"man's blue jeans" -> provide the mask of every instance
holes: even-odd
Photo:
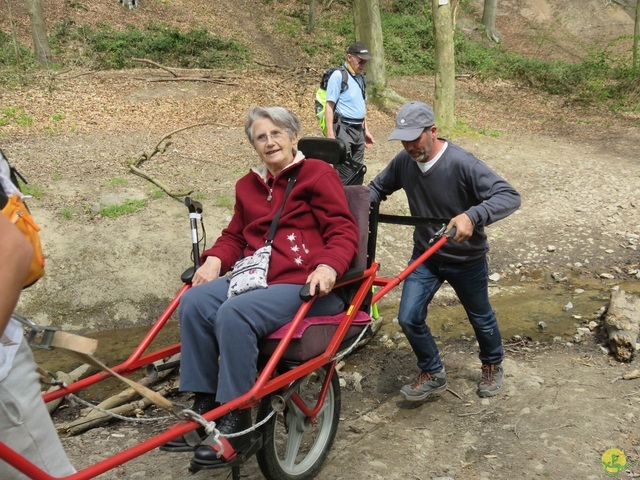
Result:
[[[398,316],[399,323],[412,348],[418,359],[417,364],[421,370],[432,374],[442,370],[443,366],[436,343],[426,322],[428,306],[444,281],[448,282],[455,291],[466,312],[475,333],[480,349],[479,357],[482,363],[501,364],[503,357],[503,349],[501,336],[495,315],[489,301],[488,292],[488,267],[487,262],[485,258],[469,263],[454,264],[435,261],[428,259],[405,279]],[[414,250],[411,262],[423,252]]]

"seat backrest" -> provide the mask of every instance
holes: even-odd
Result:
[[[369,187],[362,185],[346,186],[344,188],[350,211],[356,222],[359,234],[359,247],[357,255],[352,264],[352,267],[364,270],[368,267],[368,261],[367,257],[368,249],[369,223],[370,197]]]
[[[344,187],[350,210],[356,221],[359,233],[359,252],[351,267],[363,270],[367,268],[367,256],[369,229],[369,217],[370,205],[369,188],[362,185],[348,185]],[[320,159],[334,166],[340,165],[350,161],[346,145],[342,140],[319,137],[305,137],[298,140],[298,148],[308,158]],[[363,174],[364,170],[355,173]]]
[[[346,165],[350,173],[348,177],[343,179],[343,185],[361,185],[366,171],[366,165],[353,160],[347,146],[342,140],[337,138],[333,139],[321,137],[305,137],[298,140],[298,147],[300,151],[304,153],[307,158],[313,158],[323,160],[337,168],[340,165]]]
[[[347,148],[345,143],[339,139],[332,139],[321,137],[305,137],[298,140],[298,149],[308,158],[320,159],[332,165],[336,166],[344,163],[347,159]]]

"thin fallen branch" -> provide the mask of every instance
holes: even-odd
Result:
[[[462,398],[460,394],[459,394],[453,390],[449,388],[447,388],[448,393],[449,392],[457,398],[462,400]]]
[[[615,378],[610,382],[614,383],[619,380],[630,380],[640,378],[640,370],[637,369],[630,372],[628,372],[621,376]]]
[[[144,152],[138,156],[137,160],[128,164],[128,168],[135,174],[151,182],[170,196],[178,201],[182,201],[183,197],[190,195],[193,191],[183,192],[173,192],[161,182],[148,174],[141,169],[142,165],[158,153],[164,153],[171,144],[170,139],[173,135],[189,129],[207,125],[216,125],[231,128],[227,125],[209,122],[202,122],[177,129],[163,136],[156,144],[151,153]]]
[[[132,388],[127,388],[121,392],[108,398],[99,404],[98,407],[104,410],[109,410],[131,401],[140,395]],[[159,382],[172,373],[173,369],[169,369],[167,370],[157,371],[152,375],[147,375],[137,383],[139,384],[148,387]],[[96,417],[99,413],[98,410],[90,410],[86,416],[88,418]],[[180,358],[179,354],[172,357],[172,361]],[[159,365],[165,362],[159,362],[158,365]]]
[[[237,86],[237,83],[232,83],[223,78],[196,77],[180,75],[170,68],[148,59],[140,58],[132,58],[131,60],[135,62],[150,64],[167,72],[174,77],[172,78],[145,79],[141,79],[150,82],[165,82],[176,81],[207,82]]]
[[[282,67],[276,64],[268,64],[256,61],[255,62],[256,64],[262,66],[266,67],[273,68],[283,69],[285,67]]]
[[[487,412],[486,408],[485,410],[481,410],[476,412],[471,412],[458,414],[458,417],[465,417],[479,415],[485,413],[488,415],[488,414],[492,414],[496,412],[491,411]]]
[[[172,70],[171,69],[151,60],[147,59],[139,58],[132,58],[131,60],[135,62],[145,63],[153,65],[161,69],[166,71],[175,77],[179,76]]]
[[[194,124],[184,127],[182,127],[164,135],[156,144],[153,151],[149,154],[143,152],[135,163],[133,163],[134,166],[139,167],[145,162],[150,159],[156,154],[165,152],[170,143],[163,145],[163,142],[167,141],[174,135],[181,132],[189,129],[207,125],[212,125],[215,123],[207,122],[200,123]],[[215,124],[223,127],[230,128],[228,125],[220,124]]]
[[[517,420],[515,424],[513,429],[514,433],[519,440],[520,438],[520,436],[518,430],[518,425],[519,423],[522,418],[522,416],[520,416]]]
[[[522,417],[519,417],[514,427],[514,432],[517,438],[520,439],[520,433],[538,433],[546,431],[556,430],[576,426],[575,424],[571,423],[546,428],[530,430],[522,431],[518,432],[518,424]]]
[[[147,79],[146,82],[206,82],[236,86],[239,84],[229,82],[223,79],[217,79],[202,77],[178,77],[176,78],[165,78]]]
[[[55,76],[59,78],[62,80],[69,80],[84,76],[90,75],[98,73],[98,71],[96,70],[91,70],[91,71],[79,73],[71,76],[61,76],[66,72],[62,72],[58,75]]]
[[[161,182],[152,177],[133,165],[129,165],[129,169],[135,174],[147,180],[162,190],[168,195],[176,200],[181,201],[186,196],[190,195],[192,192],[192,190],[185,192],[173,192]]]

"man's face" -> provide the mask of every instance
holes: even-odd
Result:
[[[422,163],[428,161],[432,153],[434,143],[436,136],[436,132],[437,128],[435,126],[431,126],[424,129],[418,138],[412,141],[403,141],[401,142],[404,148],[410,155],[414,161]]]
[[[347,61],[356,74],[359,75],[364,71],[367,61],[360,58],[356,55],[348,54],[347,57]]]

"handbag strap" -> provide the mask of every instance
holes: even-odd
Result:
[[[267,246],[272,244],[276,229],[282,212],[287,199],[293,187],[297,177],[300,167],[296,167],[293,171],[289,178],[282,205],[281,206],[275,215],[270,227],[267,239],[265,243]]]

